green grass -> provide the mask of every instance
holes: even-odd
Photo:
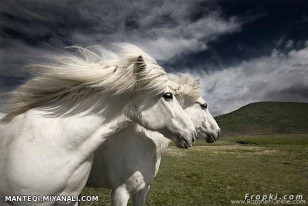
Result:
[[[163,157],[160,170],[151,188],[147,201],[147,205],[174,205],[178,206],[183,205],[191,205],[195,206],[200,205],[230,205],[230,200],[235,199],[243,199],[246,193],[255,194],[262,194],[277,193],[282,195],[287,194],[303,194],[307,203],[308,199],[308,146],[308,135],[285,135],[249,136],[226,138],[221,139],[217,142],[212,144],[207,144],[198,140],[196,145],[188,150],[184,150],[171,146]],[[110,201],[109,197],[110,191],[103,189],[98,189],[86,188],[82,195],[99,195],[101,202],[83,203],[82,206],[99,205],[109,205]],[[244,144],[238,144],[237,141],[244,141]]]
[[[229,138],[225,138],[229,141],[233,141],[236,143],[243,144],[251,144],[263,146],[272,145],[272,146],[279,145],[291,145],[308,146],[307,135],[303,134],[298,134],[288,135],[284,134],[286,135],[268,135],[248,136],[244,136]]]
[[[237,110],[230,113],[219,116],[215,118],[221,128],[224,135],[227,136],[243,135],[280,134],[308,134],[308,103],[301,103],[279,102],[259,102],[255,103],[249,104]]]

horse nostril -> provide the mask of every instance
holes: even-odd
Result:
[[[218,140],[220,136],[220,132],[218,132],[217,135],[217,140]]]

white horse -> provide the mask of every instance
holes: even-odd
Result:
[[[100,187],[107,188],[112,190],[112,205],[117,206],[126,206],[129,199],[132,196],[133,206],[140,206],[145,205],[145,200],[151,184],[158,171],[160,164],[162,152],[167,148],[170,141],[157,132],[152,132],[134,124],[118,132],[101,145],[95,153],[91,172],[88,180],[87,185],[91,187]],[[219,137],[220,128],[219,127],[207,108],[207,104],[204,99],[200,96],[200,85],[199,80],[193,78],[188,75],[184,75],[178,76],[172,75],[168,77],[173,81],[177,82],[180,86],[176,91],[176,97],[185,110],[193,121],[198,133],[198,138],[205,138],[208,143],[216,141]]]
[[[122,128],[126,127],[128,120],[137,123],[148,129],[160,132],[168,137],[172,137],[177,144],[184,148],[191,146],[196,134],[193,123],[174,97],[174,92],[169,87],[169,81],[163,69],[157,64],[155,60],[138,48],[127,44],[119,45],[120,51],[117,55],[104,51],[104,58],[97,55],[86,49],[77,47],[81,51],[82,57],[70,55],[59,57],[55,57],[51,63],[40,65],[33,65],[31,68],[38,73],[34,78],[28,81],[15,91],[15,99],[7,114],[2,120],[0,127],[0,205],[78,205],[77,201],[65,202],[54,201],[48,202],[5,201],[5,196],[12,195],[39,195],[40,200],[46,195],[70,195],[78,196],[84,187],[91,169],[94,151],[110,136]],[[112,159],[117,162],[122,160]]]

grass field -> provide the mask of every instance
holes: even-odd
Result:
[[[230,205],[230,200],[244,199],[245,193],[254,194],[261,194],[278,193],[279,195],[302,194],[308,203],[308,135],[303,134],[301,135],[282,135],[238,137],[220,139],[218,142],[211,144],[199,141],[194,147],[187,150],[181,150],[171,145],[163,157],[160,170],[151,188],[147,201],[147,205],[177,206],[184,205],[200,206],[209,205]],[[110,205],[110,191],[103,189],[86,188],[82,195],[98,195],[100,202],[83,203],[82,206],[105,205]]]

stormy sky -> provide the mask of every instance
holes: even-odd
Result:
[[[128,42],[138,45],[157,59],[167,72],[189,72],[200,77],[203,88],[203,96],[207,101],[211,112],[215,115],[226,113],[238,108],[248,103],[259,101],[289,101],[308,102],[308,0],[196,0],[192,1],[182,0],[134,0],[130,1],[118,0],[113,1],[103,0],[1,0],[0,5],[0,110],[8,102],[9,92],[30,78],[23,66],[34,62],[45,55],[62,52],[65,47],[73,45],[89,46],[96,45],[106,45],[116,42]]]

